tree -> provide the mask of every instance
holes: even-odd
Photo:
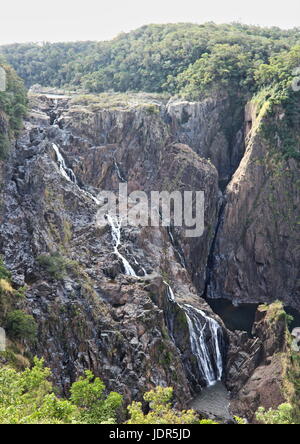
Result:
[[[21,310],[14,310],[7,315],[5,326],[8,336],[13,340],[21,341],[26,340],[31,342],[35,340],[37,333],[37,326],[35,321],[32,316],[25,313]]]
[[[240,45],[219,44],[214,47],[210,53],[203,54],[194,64],[189,66],[187,70],[178,75],[176,80],[177,88],[183,95],[193,99],[198,99],[209,95],[213,92],[223,90],[227,93],[233,93],[235,94],[249,92],[253,87],[253,75],[254,67],[251,53],[247,51]]]
[[[33,369],[27,369],[21,373],[7,367],[0,368],[0,424],[56,424],[76,422],[76,419],[79,415],[77,408],[68,401],[58,399],[52,392],[52,387],[48,379],[50,375],[50,370],[44,367],[44,362],[35,358]]]
[[[116,412],[119,407],[121,407],[123,400],[121,395],[115,392],[111,392],[106,398],[104,394],[105,388],[104,383],[99,378],[95,378],[91,371],[87,370],[85,373],[85,377],[81,377],[78,381],[73,384],[71,388],[71,402],[80,409],[80,421],[89,424],[95,424],[104,422],[112,424],[115,423],[116,417]]]
[[[278,409],[271,409],[267,410],[261,406],[256,413],[256,419],[260,422],[264,424],[295,424],[294,419],[294,409],[292,405],[288,403],[284,403],[279,406]]]
[[[114,423],[117,409],[122,403],[122,396],[116,393],[110,393],[106,398],[104,395],[105,385],[88,370],[85,378],[81,378],[71,386],[71,399],[60,399],[54,394],[52,384],[48,381],[51,374],[50,369],[45,367],[43,359],[35,358],[33,367],[20,372],[8,367],[0,368],[0,424],[83,424]]]
[[[27,95],[22,80],[18,77],[13,69],[0,57],[0,66],[6,73],[6,91],[0,91],[0,160],[5,158],[8,152],[11,139],[17,135],[21,127],[23,118],[26,113]]]
[[[173,389],[169,387],[168,388],[158,387],[154,390],[150,391],[144,395],[144,400],[148,402],[151,410],[148,414],[144,414],[142,408],[142,403],[138,402],[133,402],[128,408],[130,418],[127,422],[127,424],[195,424],[200,422],[195,411],[191,410],[178,411],[172,408],[170,401],[173,395]]]

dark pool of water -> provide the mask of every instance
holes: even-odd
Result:
[[[189,407],[206,417],[215,418],[225,420],[231,420],[232,418],[229,411],[230,395],[226,388],[222,382],[217,382],[216,384],[210,387],[204,388],[202,392],[194,398],[194,399]]]
[[[257,310],[258,304],[241,304],[235,307],[230,300],[222,298],[219,299],[207,299],[208,304],[209,304],[214,312],[220,316],[224,323],[227,328],[232,331],[238,330],[241,331],[245,331],[251,336],[252,327],[255,320],[255,314]],[[295,327],[300,327],[300,312],[290,307],[285,307],[286,313],[290,315],[294,318],[293,322],[288,325],[291,332]]]
[[[289,326],[290,331],[297,327],[300,327],[300,312],[296,310],[293,308],[289,307],[285,307],[285,309],[286,313],[290,315],[294,318],[293,322],[290,323]]]
[[[257,308],[259,304],[241,304],[235,307],[229,299],[207,299],[208,304],[209,304],[214,312],[220,316],[224,323],[227,328],[232,331],[239,330],[248,332],[249,335],[251,335],[252,327],[255,319],[255,315]]]

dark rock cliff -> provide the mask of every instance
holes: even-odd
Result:
[[[271,118],[278,127],[285,113],[280,109],[273,117],[257,116],[255,108],[248,106],[246,120],[251,122],[253,126],[247,137],[247,146],[245,155],[226,190],[226,204],[217,236],[213,261],[212,278],[208,293],[210,297],[225,297],[237,302],[271,302],[279,300],[300,310],[300,278],[299,274],[300,254],[300,224],[299,161],[279,154],[283,141],[277,138],[277,146],[270,146],[264,136],[263,129]]]
[[[145,106],[127,110],[120,109],[91,112],[88,108],[72,106],[67,98],[57,102],[43,96],[32,98],[32,110],[10,159],[5,165],[5,178],[3,182],[0,237],[1,253],[13,276],[13,283],[17,287],[26,285],[27,312],[33,315],[38,325],[38,340],[30,353],[44,356],[47,364],[53,369],[55,381],[64,389],[87,367],[103,378],[109,388],[124,393],[127,400],[140,397],[144,391],[156,385],[175,385],[176,401],[182,406],[190,399],[192,390],[199,389],[199,382],[189,380],[184,366],[194,359],[190,347],[188,328],[183,313],[176,326],[182,345],[181,354],[170,338],[163,309],[167,288],[161,275],[172,285],[178,301],[200,308],[214,316],[209,307],[199,296],[193,281],[198,283],[199,288],[204,288],[207,258],[210,250],[219,207],[218,174],[212,164],[200,157],[188,146],[174,142],[171,136],[170,127],[161,114],[152,114]],[[96,194],[101,189],[117,191],[121,174],[127,179],[129,192],[136,190],[204,190],[206,195],[205,214],[205,233],[200,239],[185,238],[181,229],[171,235],[166,228],[124,228],[120,250],[135,269],[138,278],[123,275],[122,265],[114,253],[110,226],[98,227],[96,221],[97,207],[89,192]],[[78,185],[66,179],[61,173],[52,144],[59,146],[67,164],[76,174]]]
[[[11,273],[15,288],[26,286],[26,310],[33,315],[38,325],[38,341],[27,352],[43,356],[53,371],[55,382],[66,392],[70,384],[88,367],[103,379],[109,388],[123,393],[126,400],[139,399],[145,391],[156,385],[174,386],[177,405],[185,406],[202,384],[191,345],[188,323],[181,306],[189,304],[219,322],[224,334],[223,353],[227,353],[224,378],[234,397],[233,409],[250,417],[258,403],[253,397],[253,374],[279,351],[282,331],[272,337],[274,347],[269,346],[269,334],[260,330],[261,321],[255,328],[253,340],[244,333],[228,331],[203,298],[208,294],[213,298],[226,297],[237,302],[267,302],[280,299],[298,308],[299,270],[298,226],[295,221],[299,206],[298,163],[287,159],[280,167],[281,174],[268,170],[268,148],[253,126],[244,156],[244,119],[239,109],[234,113],[225,97],[192,104],[171,99],[168,103],[141,95],[129,99],[129,103],[99,104],[66,97],[59,98],[35,95],[31,97],[32,110],[9,160],[1,163],[0,253]],[[183,228],[123,227],[119,251],[127,258],[137,277],[124,275],[122,263],[114,253],[112,233],[108,224],[102,228],[97,225],[97,204],[93,198],[102,190],[118,191],[119,182],[127,183],[129,192],[142,190],[148,193],[152,190],[181,191],[202,190],[205,194],[205,231],[200,238],[185,238]],[[53,144],[57,145],[66,162],[76,175],[77,184],[62,174]],[[256,396],[265,405],[268,388],[256,384]],[[172,307],[168,301],[168,285],[172,286],[178,306]],[[205,338],[211,352],[211,333],[204,324]],[[241,388],[249,383],[249,402]],[[224,200],[222,191],[229,181]],[[276,369],[282,373],[274,360]]]

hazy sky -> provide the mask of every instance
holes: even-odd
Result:
[[[46,1],[38,0],[4,0],[0,6],[0,44],[13,42],[42,41],[102,40],[111,38],[123,31],[128,31],[145,24],[154,23],[179,22],[191,22],[202,23],[206,21],[214,21],[218,23],[237,21],[245,23],[287,28],[300,26],[300,0],[252,0],[248,1],[242,0],[140,0],[50,0]]]

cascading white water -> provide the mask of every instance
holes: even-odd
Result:
[[[168,234],[172,244],[174,250],[177,254],[179,258],[181,266],[184,268],[186,268],[185,260],[179,248],[177,247],[176,246],[175,240],[170,227],[167,227]]]
[[[208,387],[214,385],[217,381],[221,381],[223,374],[223,361],[220,342],[223,336],[222,330],[219,324],[213,319],[208,316],[202,311],[188,304],[179,304],[171,287],[165,280],[164,282],[167,287],[167,295],[169,302],[174,303],[185,312],[189,330],[190,341],[192,352],[196,358],[199,370]],[[206,333],[208,327],[212,338],[211,345],[212,350],[210,350],[206,341]],[[174,341],[173,331],[171,335]]]
[[[173,290],[169,284],[165,281],[163,281],[164,283],[167,287],[167,296],[169,301],[175,303],[178,305],[180,304],[177,304],[176,300]]]
[[[114,158],[114,166],[116,170],[117,174],[118,177],[121,182],[126,182],[126,180],[121,173],[119,166],[116,160]]]
[[[133,276],[137,277],[136,273],[127,260],[119,251],[119,247],[121,244],[121,224],[117,218],[113,218],[112,216],[108,214],[107,217],[108,224],[110,225],[111,229],[112,236],[114,244],[114,252],[116,255],[122,262],[126,275]],[[57,145],[56,144],[52,144],[54,150],[56,154],[56,157],[59,168],[62,175],[65,179],[72,182],[78,186],[76,177],[72,169],[68,168],[62,155]],[[90,193],[80,188],[79,188],[81,192],[94,201],[98,205],[100,205],[100,201]],[[117,170],[118,176],[120,180],[124,180],[121,175],[119,168],[115,160],[114,162]],[[146,276],[146,271],[143,267],[142,269]],[[135,260],[136,264],[138,265],[137,261]]]
[[[65,179],[77,185],[81,192],[82,193],[89,198],[94,201],[97,205],[101,204],[99,200],[97,198],[87,191],[79,187],[78,184],[77,179],[73,170],[67,167],[64,159],[57,145],[56,144],[52,144],[54,150],[56,154],[56,157],[59,168],[62,175]]]
[[[145,277],[147,274],[147,272],[145,268],[141,265],[140,264],[136,259],[133,254],[132,256],[131,256],[136,266],[140,268],[143,273]]]
[[[222,337],[222,330],[218,323],[213,319],[207,316],[204,312],[186,304],[181,305],[177,303],[174,292],[168,283],[164,282],[167,287],[167,296],[169,301],[177,305],[185,312],[188,324],[190,336],[191,349],[197,360],[198,366],[201,373],[208,386],[210,386],[222,379],[223,369],[223,361],[219,341],[219,336]],[[113,217],[108,214],[107,221],[110,226],[114,245],[114,252],[121,261],[126,275],[138,277],[127,259],[118,251],[121,244],[121,223],[118,218]],[[54,150],[56,154],[56,159],[61,173],[64,178],[78,186],[76,177],[72,169],[68,168],[62,155],[57,145],[52,144]],[[205,340],[205,332],[207,325],[212,337],[214,361],[212,361],[212,357]],[[91,199],[98,205],[100,205],[100,201],[90,193],[80,188],[81,192]],[[115,166],[118,176],[121,181],[125,181],[121,174],[116,161],[114,161]],[[169,236],[174,247],[175,243],[171,230],[168,230]],[[183,267],[184,261],[179,254]],[[147,274],[145,269],[141,267],[145,275]],[[200,322],[205,318],[205,324]],[[134,259],[136,265],[139,265],[135,258]]]
[[[121,223],[118,219],[113,217],[109,214],[107,214],[107,220],[111,228],[111,231],[114,244],[114,252],[118,258],[122,261],[125,272],[126,275],[133,276],[137,277],[137,276],[134,270],[126,259],[119,251],[119,247],[121,244]]]
[[[52,145],[55,152],[58,165],[61,173],[65,179],[74,183],[75,184],[77,184],[77,180],[73,170],[67,167],[64,159],[57,145],[53,143]]]
[[[190,333],[190,341],[193,354],[197,357],[197,361],[200,372],[202,372],[208,386],[210,386],[221,380],[223,375],[223,362],[221,350],[220,351],[219,337],[222,333],[221,327],[219,325],[215,320],[209,317],[202,311],[185,303],[183,307],[185,311]],[[207,325],[212,336],[213,348],[213,353],[214,363],[212,360],[205,338],[206,337],[205,333]],[[205,323],[203,325],[200,320],[200,316],[205,319]]]

